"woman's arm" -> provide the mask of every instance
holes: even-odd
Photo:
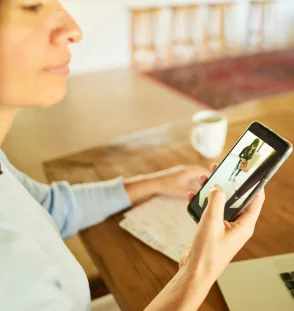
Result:
[[[160,293],[151,303],[144,311],[167,311],[165,310],[174,311],[196,311],[200,306],[204,300],[214,282],[207,277],[203,276],[195,271],[193,274],[189,274],[188,271],[183,270],[179,270],[177,274],[174,277],[165,287]]]
[[[242,155],[243,156],[245,151],[247,147],[245,147],[241,152],[239,155],[239,158],[242,159]]]
[[[212,185],[209,190],[209,199],[207,207],[203,214],[193,241],[181,258],[179,266],[179,271],[163,290],[150,304],[145,311],[161,311],[165,310],[176,311],[193,311],[197,310],[204,300],[210,288],[234,256],[239,251],[252,235],[264,201],[264,191],[262,190],[253,200],[235,222],[231,223],[223,220],[224,208],[226,201],[226,197],[224,191],[217,185]],[[204,184],[208,178],[202,176],[199,183]],[[194,194],[189,194],[189,201],[193,198]],[[215,165],[212,170],[216,169]]]
[[[72,186],[67,181],[55,182],[49,185],[37,182],[25,174],[17,170],[9,161],[3,152],[0,149],[0,159],[4,164],[34,198],[38,202],[47,210],[54,220],[63,238],[71,237],[83,229],[100,222],[108,217],[129,207],[131,203],[124,186],[124,182],[123,178],[119,178],[105,182],[97,183],[90,183]]]
[[[49,185],[37,182],[15,168],[9,161],[3,152],[0,149],[0,159],[34,198],[44,207],[53,218],[63,238],[72,236],[84,229],[103,221],[110,216],[120,212],[129,207],[159,194],[173,196],[185,196],[188,191],[197,191],[199,185],[195,186],[195,181],[200,174],[205,174],[208,170],[199,165],[187,166],[181,166],[152,174],[138,176],[131,179],[125,180],[121,177],[108,181],[70,185],[67,181],[54,182]]]

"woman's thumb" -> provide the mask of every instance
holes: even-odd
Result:
[[[223,220],[224,218],[224,209],[226,201],[226,197],[225,193],[222,188],[218,185],[217,184],[213,184],[209,186],[208,204],[205,212],[206,216],[206,217],[219,219]]]

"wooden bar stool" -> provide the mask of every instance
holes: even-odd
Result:
[[[218,45],[217,51],[222,57],[228,48],[228,39],[226,35],[226,28],[225,30],[226,23],[229,19],[228,17],[232,14],[232,10],[233,2],[228,2],[224,3],[213,3],[207,4],[207,20],[206,25],[203,32],[203,48],[205,53],[211,53],[211,44],[214,43]],[[215,34],[211,32],[212,21],[215,20],[214,16],[219,17],[219,22],[217,32]]]
[[[150,61],[156,62],[157,58],[156,37],[156,31],[159,17],[160,9],[158,8],[146,8],[142,9],[135,9],[131,10],[131,62],[133,67],[137,67],[141,65],[147,65]],[[137,56],[140,52],[141,57]],[[150,58],[148,61],[148,57]]]
[[[273,1],[266,0],[262,1],[251,1],[249,5],[248,26],[248,32],[247,43],[249,47],[254,43],[252,42],[255,38],[257,41],[255,47],[257,51],[261,51],[265,48],[266,42],[266,26],[268,25],[270,16],[273,11],[274,6],[275,2]],[[257,29],[253,28],[255,27],[254,23],[258,24],[257,25]],[[254,14],[258,18],[254,20]]]
[[[181,58],[185,58],[185,56],[177,55],[179,54],[174,51],[178,48],[182,48],[184,52],[186,50],[193,50],[192,56],[197,49],[197,48],[194,36],[196,32],[196,23],[199,7],[199,5],[195,4],[191,4],[189,5],[179,6],[175,6],[171,7],[171,33],[169,53],[171,61],[176,57]],[[182,31],[182,37],[177,37],[177,32]]]

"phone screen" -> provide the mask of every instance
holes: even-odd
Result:
[[[224,219],[229,220],[237,213],[242,206],[244,202],[259,183],[263,179],[278,160],[282,153],[285,152],[285,148],[278,138],[268,134],[269,130],[259,129],[255,126],[251,126],[243,135],[207,182],[198,193],[188,207],[198,222],[208,203],[209,186],[212,184],[219,184],[223,189],[227,197],[227,201],[225,206]]]

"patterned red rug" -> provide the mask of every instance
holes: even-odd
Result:
[[[202,63],[192,63],[187,65],[174,67],[146,73],[149,76],[180,92],[201,102],[215,109],[226,107],[250,100],[269,96],[294,90],[294,50],[278,51],[261,54],[238,57],[225,59]]]

